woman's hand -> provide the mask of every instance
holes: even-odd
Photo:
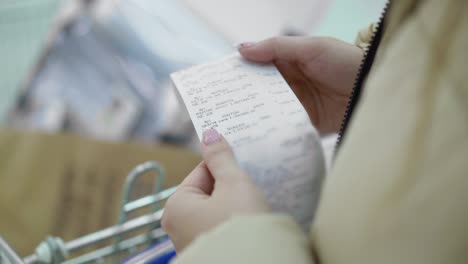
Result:
[[[249,176],[241,170],[236,161],[230,147],[224,138],[213,129],[205,131],[203,137],[202,150],[204,159],[185,179],[166,203],[162,223],[163,229],[168,233],[178,253],[201,233],[209,230],[223,222],[233,215],[240,214],[256,214],[269,212],[270,208],[262,194],[256,187]]]
[[[303,37],[276,37],[257,43],[246,42],[239,45],[239,50],[242,55],[249,60],[257,62],[273,62],[277,67],[307,111],[309,116],[314,124],[321,133],[329,133],[338,132],[344,115],[354,81],[356,77],[364,52],[359,48],[341,41],[329,38]]]

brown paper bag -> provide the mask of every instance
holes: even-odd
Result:
[[[37,244],[48,235],[58,236],[67,241],[97,230],[116,224],[120,198],[125,177],[132,168],[141,163],[150,160],[157,161],[164,166],[167,174],[165,185],[172,186],[179,183],[200,161],[200,156],[187,150],[166,146],[152,146],[127,143],[121,144],[104,143],[68,135],[49,135],[0,130],[0,234],[23,256],[31,254]],[[147,195],[152,189],[153,176],[149,173],[138,182],[134,196]]]

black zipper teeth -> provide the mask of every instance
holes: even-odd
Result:
[[[346,109],[340,128],[337,141],[335,148],[335,154],[336,154],[340,146],[342,139],[351,117],[352,111],[357,103],[360,93],[361,92],[357,90],[362,86],[364,79],[368,73],[368,71],[364,73],[364,69],[372,64],[372,60],[368,61],[370,52],[376,50],[380,40],[376,41],[376,35],[382,30],[381,28],[387,12],[388,8],[390,4],[390,0],[386,1],[386,2],[380,17],[376,25],[375,29],[372,33],[370,44],[364,51],[364,54],[356,76],[350,96],[348,101]]]

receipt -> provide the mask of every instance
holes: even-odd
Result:
[[[256,184],[264,193],[274,211],[290,214],[306,230],[310,227],[318,201],[322,178],[325,172],[323,153],[318,135],[302,105],[274,65],[270,64],[258,64],[246,61],[238,53],[216,62],[199,65],[170,75],[184,102],[200,139],[204,130],[214,128],[223,135],[232,147],[236,158],[240,165],[253,179]]]

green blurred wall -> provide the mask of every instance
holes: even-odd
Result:
[[[0,0],[0,123],[4,120],[6,112],[11,106],[17,94],[17,89],[31,65],[35,62],[44,43],[50,25],[57,11],[60,0]]]

